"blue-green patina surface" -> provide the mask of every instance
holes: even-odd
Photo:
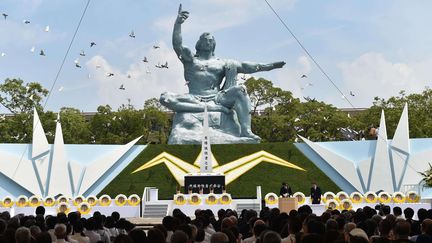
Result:
[[[181,26],[188,17],[190,13],[182,10],[180,5],[173,31],[173,47],[184,68],[184,76],[190,92],[186,94],[178,94],[166,92],[161,95],[160,100],[162,104],[175,112],[172,129],[169,140],[169,144],[197,144],[201,142],[203,113],[206,104],[209,112],[209,124],[210,128],[209,135],[212,143],[259,143],[260,137],[251,132],[251,106],[249,97],[244,86],[237,84],[237,73],[244,73],[248,74],[263,71],[267,71],[285,66],[285,62],[262,63],[244,62],[217,58],[214,53],[216,44],[214,37],[209,33],[203,33],[196,44],[196,51],[194,55],[191,50],[182,44]]]

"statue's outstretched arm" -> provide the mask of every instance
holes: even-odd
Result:
[[[266,64],[262,63],[244,62],[238,62],[237,71],[239,73],[253,73],[263,71],[269,71],[278,68],[282,68],[285,64],[284,60],[279,62],[268,63]]]
[[[177,17],[174,26],[172,39],[173,45],[173,47],[177,55],[182,62],[185,61],[192,61],[193,56],[192,55],[191,51],[185,46],[183,46],[182,41],[181,26],[188,17],[190,12],[186,11],[182,11],[182,5],[180,4]]]

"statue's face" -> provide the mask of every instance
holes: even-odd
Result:
[[[214,37],[209,33],[203,33],[198,41],[196,45],[196,48],[197,52],[202,51],[209,51],[214,52],[216,43]]]

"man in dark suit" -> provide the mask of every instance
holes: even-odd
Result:
[[[288,184],[284,182],[283,181],[282,186],[280,190],[280,196],[285,197],[291,197],[292,195],[292,191],[290,187],[291,186],[286,185]]]
[[[321,189],[317,186],[316,182],[313,182],[312,185],[311,190],[310,197],[312,201],[312,204],[320,204],[321,198],[322,192],[321,194]]]

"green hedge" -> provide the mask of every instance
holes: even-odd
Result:
[[[216,145],[212,145],[212,151],[219,164],[224,164],[261,150],[264,150],[298,166],[304,168],[306,172],[264,162],[256,166],[227,186],[227,190],[235,198],[256,196],[256,186],[261,184],[263,196],[269,192],[279,193],[281,182],[285,181],[292,187],[293,191],[300,191],[308,195],[311,181],[316,181],[320,186],[323,192],[328,191],[338,192],[340,189],[336,184],[308,159],[291,143],[264,143],[258,144]],[[132,174],[132,172],[164,151],[190,163],[194,162],[200,151],[202,145],[149,145],[146,149],[139,154],[101,193],[114,197],[120,193],[128,195],[133,193],[142,194],[144,187],[152,186],[159,188],[159,199],[171,199],[175,191],[177,185],[176,181],[164,164],[160,164],[145,170]]]

